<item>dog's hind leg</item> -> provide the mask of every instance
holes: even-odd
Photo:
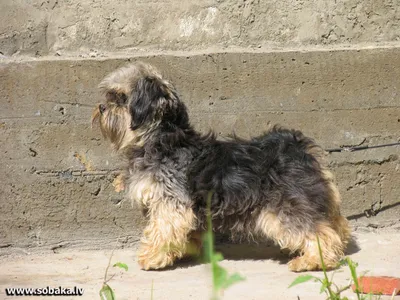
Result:
[[[326,269],[329,270],[336,268],[340,259],[344,254],[345,244],[340,238],[339,234],[337,233],[329,222],[324,221],[318,223],[314,232],[306,234],[305,238],[299,251],[301,256],[293,259],[289,262],[288,266],[291,271],[297,272],[317,270],[322,270],[322,263],[318,245],[318,239],[320,246],[321,252],[324,264]]]
[[[317,236],[318,236],[325,265],[327,269],[332,269],[336,267],[339,260],[343,254],[344,249],[346,245],[342,240],[330,221],[320,221],[311,226],[293,226],[285,223],[274,213],[265,209],[261,212],[256,220],[256,232],[260,233],[273,240],[283,248],[288,249],[293,253],[297,252],[302,255],[290,261],[288,265],[291,271],[298,272],[316,270],[321,270],[322,268],[318,247]]]
[[[140,250],[138,256],[138,262],[142,269],[148,270],[151,269],[158,269],[173,265],[175,260],[183,257],[187,253],[189,242],[191,232],[195,229],[196,221],[195,215],[191,208],[187,208],[172,201],[161,201],[156,204],[152,205],[149,210],[149,222],[145,229]]]
[[[337,187],[334,182],[332,173],[323,168],[322,177],[326,180],[327,186],[327,190],[329,197],[329,209],[325,220],[316,222],[305,236],[304,242],[298,252],[303,255],[289,262],[289,270],[297,272],[322,269],[321,258],[319,253],[317,237],[318,237],[323,258],[326,269],[334,269],[337,265],[339,260],[344,254],[345,249],[351,236],[350,228],[347,219],[340,215],[340,195]]]

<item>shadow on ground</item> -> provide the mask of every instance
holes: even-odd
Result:
[[[237,261],[266,260],[276,261],[280,264],[287,264],[289,261],[295,254],[291,254],[288,250],[284,249],[282,250],[279,246],[269,243],[262,244],[248,243],[237,244],[224,242],[216,245],[216,252],[219,252],[223,255],[224,259]],[[175,266],[165,269],[166,270],[172,270],[178,268],[187,268],[205,263],[201,259],[191,258],[184,258],[178,262]],[[349,243],[344,255],[352,255],[360,251],[361,249],[358,244],[356,237],[353,236]]]

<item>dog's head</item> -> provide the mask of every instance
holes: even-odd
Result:
[[[151,66],[143,63],[137,63],[119,69],[111,73],[101,82],[99,86],[101,90],[105,95],[105,102],[97,106],[94,111],[92,117],[92,123],[99,121],[101,131],[104,137],[110,140],[116,150],[120,150],[133,143],[139,145],[144,143],[147,136],[160,128],[171,131],[177,128],[185,128],[189,126],[188,121],[188,114],[185,106],[180,100],[175,89],[172,84],[165,80],[157,70]]]

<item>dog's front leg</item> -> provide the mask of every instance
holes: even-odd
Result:
[[[167,201],[161,201],[149,207],[149,222],[144,231],[141,247],[138,256],[138,262],[142,269],[148,270],[151,269],[158,269],[173,265],[175,260],[183,257],[186,253],[191,232],[196,228],[196,218],[192,209],[184,206],[174,201],[169,200]]]

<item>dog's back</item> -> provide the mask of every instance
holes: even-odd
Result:
[[[323,179],[321,175],[322,169],[315,154],[318,147],[312,140],[304,136],[301,132],[275,127],[272,130],[261,136],[248,140],[240,139],[236,137],[228,141],[211,140],[205,145],[200,156],[196,158],[190,167],[188,179],[191,192],[196,199],[199,206],[205,206],[206,201],[204,196],[210,191],[215,192],[212,201],[212,209],[215,216],[219,215],[224,216],[232,214],[242,214],[247,210],[256,207],[268,205],[278,209],[283,196],[287,199],[307,198],[313,201],[321,214],[327,211],[327,199],[322,199],[320,195],[328,194],[320,189],[324,188]],[[315,186],[321,183],[318,190]],[[309,190],[310,185],[313,189]]]
[[[212,140],[205,146],[201,155],[189,166],[188,179],[191,196],[195,202],[196,208],[204,217],[206,204],[206,196],[209,191],[213,191],[211,209],[217,229],[224,231],[229,231],[234,235],[248,234],[255,225],[255,215],[266,209],[288,221],[290,227],[305,231],[310,231],[315,223],[328,217],[334,219],[339,213],[339,205],[340,199],[329,172],[321,165],[320,158],[322,151],[311,139],[303,135],[300,131],[291,130],[275,127],[265,134],[247,141],[237,138],[227,141]]]

